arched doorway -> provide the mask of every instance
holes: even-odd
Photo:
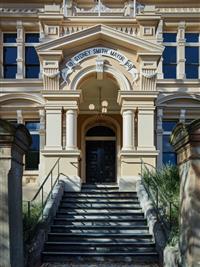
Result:
[[[106,126],[102,125],[98,125],[89,129],[86,133],[86,138],[85,136],[86,142],[86,183],[100,183],[98,184],[107,183],[112,183],[116,182],[116,135],[114,131],[110,128]]]

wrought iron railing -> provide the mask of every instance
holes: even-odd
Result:
[[[153,203],[154,207],[156,211],[157,220],[161,222],[168,237],[171,231],[173,226],[177,226],[178,224],[178,220],[179,208],[177,204],[172,199],[170,192],[163,192],[160,187],[158,183],[155,180],[150,170],[151,169],[152,170],[153,169],[156,173],[156,168],[150,164],[145,162],[141,159],[141,177],[142,183],[145,188],[147,192],[149,197]]]
[[[27,237],[25,237],[25,239],[30,238],[30,233],[34,231],[34,229],[37,225],[41,218],[42,220],[44,216],[44,209],[47,202],[52,196],[53,190],[55,186],[58,182],[60,177],[60,159],[62,158],[58,158],[48,174],[42,183],[32,199],[29,201],[23,201],[24,224],[24,232],[27,232]]]

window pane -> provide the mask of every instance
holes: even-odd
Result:
[[[163,153],[163,164],[168,165],[166,164],[172,165],[176,165],[177,163],[177,158],[176,153]]]
[[[38,122],[26,122],[26,128],[30,131],[39,131],[40,127],[40,123]]]
[[[38,170],[39,160],[39,152],[37,151],[30,151],[26,154],[25,161],[25,169],[28,170]]]
[[[26,47],[25,50],[25,63],[28,64],[33,65],[37,65],[39,64],[39,60],[38,56],[34,47]]]
[[[17,54],[17,48],[15,47],[4,47],[3,50],[3,60],[4,64],[16,64]]]
[[[6,43],[16,43],[17,34],[15,33],[4,33],[3,36],[3,42]]]
[[[169,78],[176,79],[176,65],[163,65],[163,68],[164,78],[168,79]]]
[[[174,152],[173,148],[170,143],[169,141],[170,139],[170,135],[163,135],[163,152]]]
[[[185,68],[186,78],[189,79],[198,79],[198,65],[186,65]]]
[[[199,40],[199,34],[197,33],[185,33],[185,36],[186,42],[198,42]]]
[[[4,78],[14,78],[15,80],[16,76],[17,70],[17,65],[5,65],[4,68]]]
[[[177,122],[175,121],[163,121],[163,125],[161,126],[163,126],[163,130],[166,132],[167,131],[168,132],[172,132],[173,128],[176,126]]]
[[[177,61],[176,51],[176,47],[174,47],[166,46],[163,53],[163,57],[164,63],[176,63]]]
[[[189,63],[198,63],[199,61],[199,48],[197,47],[185,47],[185,52],[186,64]]]
[[[40,67],[38,66],[26,66],[26,76],[25,74],[26,78],[37,78],[39,77]]]
[[[39,142],[40,144],[39,139],[39,134],[31,134],[32,140],[32,144],[30,148],[30,150],[35,151],[39,151]]]
[[[25,36],[25,42],[28,43],[38,43],[39,41],[39,33],[26,33]]]
[[[163,42],[176,42],[176,39],[177,33],[163,33]]]

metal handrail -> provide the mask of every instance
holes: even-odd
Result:
[[[39,194],[42,189],[47,181],[49,177],[52,173],[58,163],[58,167],[59,165],[60,158],[58,158],[54,165],[46,177],[36,193],[32,199],[31,202],[34,201]],[[59,174],[59,171],[58,172]]]
[[[145,187],[146,190],[153,203],[156,210],[157,219],[163,223],[167,229],[171,230],[172,226],[172,207],[174,207],[178,212],[178,206],[172,201],[165,196],[160,188],[160,187],[153,177],[151,175],[151,181],[148,181],[146,182],[143,177],[143,165],[150,175],[150,172],[148,168],[147,169],[147,165],[151,167],[156,171],[156,168],[152,165],[148,163],[144,162],[141,158],[141,174],[142,182]],[[159,204],[159,200],[162,199],[165,203],[167,207],[169,204],[169,221],[168,223],[166,219],[165,221],[163,214],[161,214],[161,209]],[[155,194],[152,193],[151,189],[150,182],[154,184],[155,187],[153,189],[155,190]]]
[[[42,219],[44,215],[44,208],[50,196],[51,195],[55,185],[56,185],[59,180],[60,173],[60,169],[59,164],[61,158],[58,158],[53,166],[46,177],[37,191],[32,199],[33,200],[26,201],[22,201],[26,203],[27,203],[28,207],[28,217],[30,220],[31,216],[31,206],[32,202],[34,202],[41,192],[41,210],[38,214],[37,222],[39,220],[42,215]],[[49,180],[50,178],[50,190],[47,195],[48,196],[44,197],[44,187]],[[54,182],[53,181],[53,171],[54,171],[57,166],[58,168],[57,176]]]

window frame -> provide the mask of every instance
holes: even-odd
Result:
[[[197,34],[195,33],[199,34],[198,42],[187,42],[185,38],[185,51],[186,51],[186,47],[196,47],[198,50],[198,62],[196,63],[187,63],[186,58],[186,52],[185,54],[185,78],[189,80],[195,79],[199,79],[200,73],[200,33],[196,32],[186,32],[185,34],[189,33],[193,34],[191,33]],[[186,70],[186,66],[192,66],[190,65],[195,66],[197,66],[197,77],[193,77],[191,78],[187,77]]]
[[[34,47],[35,49],[35,45],[36,46],[40,43],[40,39],[39,42],[35,43],[29,42],[25,42],[26,38],[26,34],[38,34],[38,32],[25,32],[24,35],[24,75],[25,79],[38,79],[40,75],[41,68],[40,63],[40,60],[39,63],[39,64],[35,65],[37,64],[33,65],[35,64],[28,64],[27,66],[26,61],[26,47]],[[26,67],[28,66],[39,66],[39,70],[38,77],[27,77],[26,74],[27,72]],[[39,60],[39,56],[38,59]]]
[[[13,48],[14,46],[17,50],[17,36],[16,38],[16,41],[14,42],[9,42],[4,43],[4,34],[17,34],[17,32],[3,32],[2,35],[3,33],[2,40],[3,38],[2,49],[2,62],[3,60],[2,64],[3,62],[2,66],[3,64],[2,75],[3,79],[16,79],[17,69],[17,63],[18,51],[17,51],[16,56],[16,63],[14,64],[5,64],[4,61],[4,48],[6,47],[10,48],[8,47]],[[4,67],[6,66],[16,66],[16,70],[15,77],[9,78],[5,77],[5,76],[4,72],[5,74]]]
[[[37,171],[39,170],[40,158],[40,127],[39,128],[38,130],[30,130],[27,128],[30,133],[31,137],[33,135],[38,135],[39,139],[39,146],[38,150],[35,150],[29,149],[25,156],[25,163],[24,167],[25,171]],[[26,160],[27,162],[28,153],[33,153],[31,152],[38,153],[38,164],[37,168],[27,168],[27,164]],[[24,124],[26,128],[26,124],[29,123],[39,123],[39,126],[40,124],[40,120],[25,120]]]
[[[170,136],[172,132],[172,130],[170,131],[164,131],[164,129],[162,125],[163,130],[162,143],[162,160],[163,164],[167,165],[166,164],[168,163],[164,163],[163,158],[164,160],[164,153],[165,155],[167,154],[171,154],[175,155],[176,161],[175,159],[175,164],[177,164],[177,156],[175,150],[174,152],[168,151],[164,151],[164,141],[163,143],[164,139],[164,136]],[[178,123],[178,120],[173,119],[169,120],[171,119],[164,119],[162,123],[163,124],[166,122],[171,122]]]
[[[164,61],[164,57],[162,55],[163,59],[162,69],[163,75],[163,79],[169,80],[172,79],[177,79],[177,52],[178,52],[177,47],[177,36],[178,36],[177,32],[173,32],[175,31],[171,32],[163,32],[163,34],[168,34],[173,33],[171,34],[176,34],[176,41],[168,42],[167,42],[163,40],[163,46],[166,47],[175,47],[176,49],[176,63],[166,63],[165,65]],[[175,70],[176,68],[175,78],[173,77],[165,77],[164,66],[174,66],[176,67]],[[163,52],[164,54],[164,51]]]

